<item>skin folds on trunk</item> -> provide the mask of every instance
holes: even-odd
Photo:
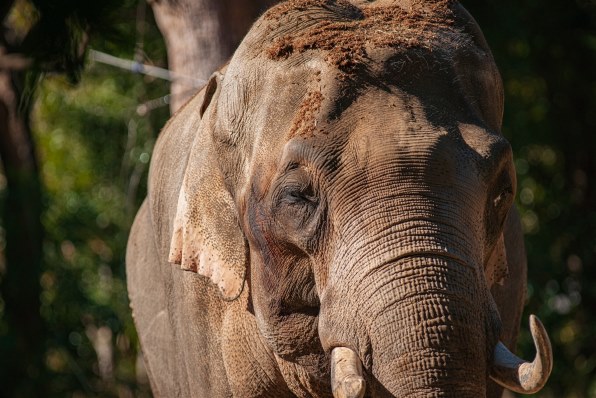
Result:
[[[497,343],[498,322],[486,308],[487,298],[476,287],[478,283],[475,270],[464,263],[438,255],[408,257],[371,268],[362,265],[352,267],[358,276],[344,278],[350,283],[338,284],[330,295],[326,295],[322,308],[329,308],[322,312],[319,326],[322,340],[326,348],[348,346],[358,353],[363,364],[368,392],[375,396],[440,397],[448,396],[471,397],[486,396],[485,383],[487,375],[486,352]]]

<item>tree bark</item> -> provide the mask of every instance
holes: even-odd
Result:
[[[177,73],[198,79],[207,80],[211,74],[226,62],[261,12],[276,1],[270,0],[148,0],[152,7],[158,26],[164,37],[168,56],[169,69]],[[172,114],[195,93],[198,88],[190,86],[187,81],[173,81],[171,89],[171,98],[170,107]]]
[[[7,328],[0,338],[0,358],[11,362],[10,366],[4,366],[0,381],[0,396],[34,396],[43,392],[41,382],[44,348],[44,326],[40,313],[40,277],[42,257],[42,242],[43,230],[41,222],[42,203],[38,164],[34,144],[28,124],[29,109],[20,110],[20,94],[15,82],[20,74],[9,70],[0,70],[0,156],[6,180],[6,191],[2,215],[6,236],[5,259],[5,268],[0,278],[0,294],[4,302],[4,316]],[[0,44],[0,56],[5,53],[5,48]]]

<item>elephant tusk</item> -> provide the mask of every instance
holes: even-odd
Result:
[[[531,332],[536,350],[536,355],[533,362],[528,362],[519,358],[512,353],[500,342],[495,346],[493,367],[490,376],[497,383],[506,388],[515,392],[526,394],[532,394],[540,390],[545,384],[551,372],[553,364],[552,350],[548,335],[544,327],[540,321],[536,316],[531,315],[529,320]]]
[[[364,378],[363,377],[362,366],[359,358],[353,350],[345,347],[337,347],[332,350],[331,357],[331,380],[332,390],[334,398],[363,398],[366,387]]]

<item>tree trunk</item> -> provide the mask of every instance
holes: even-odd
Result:
[[[273,4],[274,0],[148,0],[152,7],[158,25],[164,37],[167,49],[169,69],[179,74],[192,77],[198,79],[207,80],[211,74],[226,62],[254,21],[265,8]],[[171,89],[171,98],[170,107],[172,114],[198,90],[185,81],[173,81]]]
[[[41,210],[42,206],[39,173],[34,144],[28,124],[29,109],[19,109],[21,97],[15,82],[20,73],[7,70],[0,70],[0,155],[6,180],[6,192],[2,214],[3,225],[6,234],[5,267],[0,279],[0,294],[4,302],[5,332],[0,337],[0,358],[11,362],[11,366],[3,366],[3,373],[0,377],[0,396],[33,396],[43,393],[40,380],[42,373],[44,346],[44,327],[40,312],[40,277],[42,257],[42,242],[43,230],[41,222]],[[5,53],[5,48],[0,44],[0,56]]]

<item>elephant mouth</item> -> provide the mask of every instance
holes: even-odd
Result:
[[[533,361],[529,362],[519,358],[508,350],[502,342],[498,342],[494,349],[493,363],[490,369],[490,378],[507,389],[524,394],[532,394],[538,391],[545,385],[553,366],[552,350],[548,334],[539,319],[532,314],[529,320],[531,332],[536,350],[536,355]],[[356,352],[349,347],[334,347],[331,353],[331,383],[334,398],[362,398],[367,390],[361,361]]]

